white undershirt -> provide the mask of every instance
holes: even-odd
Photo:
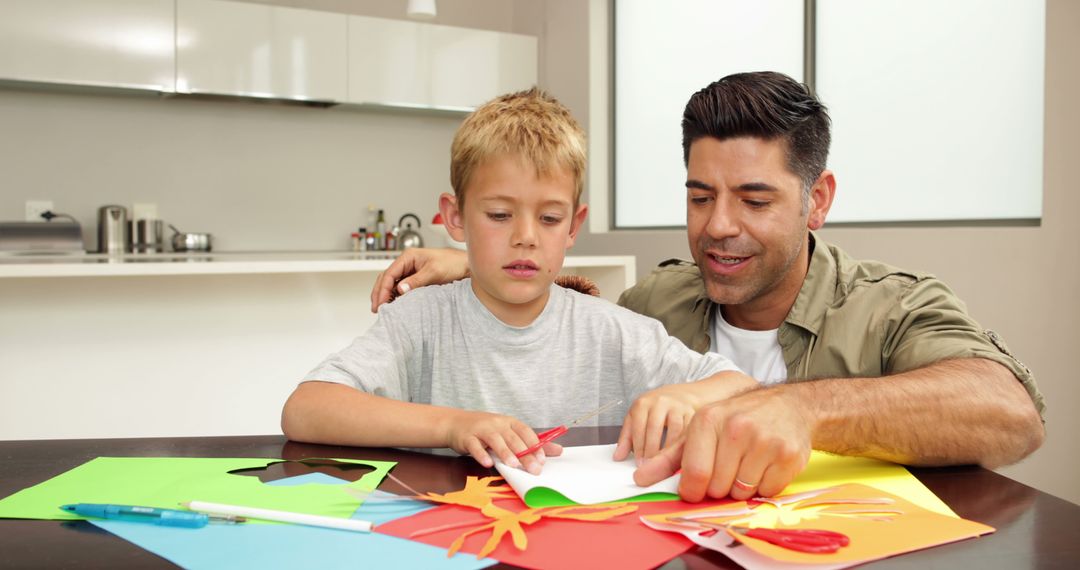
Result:
[[[778,329],[759,331],[740,329],[726,322],[719,309],[714,312],[710,351],[718,353],[729,358],[743,371],[764,385],[783,383],[787,377],[787,371],[778,337]]]

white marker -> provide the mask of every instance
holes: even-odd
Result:
[[[371,532],[375,525],[373,522],[354,519],[348,519],[300,513],[197,501],[181,503],[185,508],[195,511],[210,514],[232,515],[271,521],[363,532]]]

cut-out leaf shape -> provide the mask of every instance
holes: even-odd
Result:
[[[474,476],[467,476],[466,483],[463,489],[444,494],[428,493],[419,496],[415,498],[446,504],[452,504],[481,509],[492,503],[494,499],[511,498],[515,496],[511,487],[507,485],[491,486],[494,481],[502,481],[501,477],[493,476],[478,478]]]

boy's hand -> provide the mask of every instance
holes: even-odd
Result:
[[[613,459],[621,462],[632,450],[638,463],[657,454],[660,450],[665,427],[667,431],[667,442],[673,442],[690,422],[696,410],[706,403],[689,388],[690,384],[664,386],[650,391],[637,399],[631,406],[623,424]]]
[[[509,416],[483,412],[463,411],[451,420],[448,433],[448,446],[459,453],[472,455],[483,467],[491,468],[494,464],[491,455],[495,455],[505,464],[515,468],[523,468],[530,473],[536,475],[540,473],[546,455],[561,455],[562,447],[554,443],[545,444],[541,449],[518,459],[515,454],[528,448],[540,441],[534,431],[519,420]]]

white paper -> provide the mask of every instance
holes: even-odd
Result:
[[[676,493],[680,476],[675,475],[648,487],[640,487],[632,481],[636,465],[632,455],[622,462],[616,462],[612,459],[616,444],[587,446],[565,447],[560,457],[547,457],[540,476],[533,475],[523,470],[510,467],[496,460],[495,467],[507,482],[523,500],[527,492],[534,487],[546,487],[557,491],[578,504],[592,504],[619,501],[647,493],[660,492]]]

